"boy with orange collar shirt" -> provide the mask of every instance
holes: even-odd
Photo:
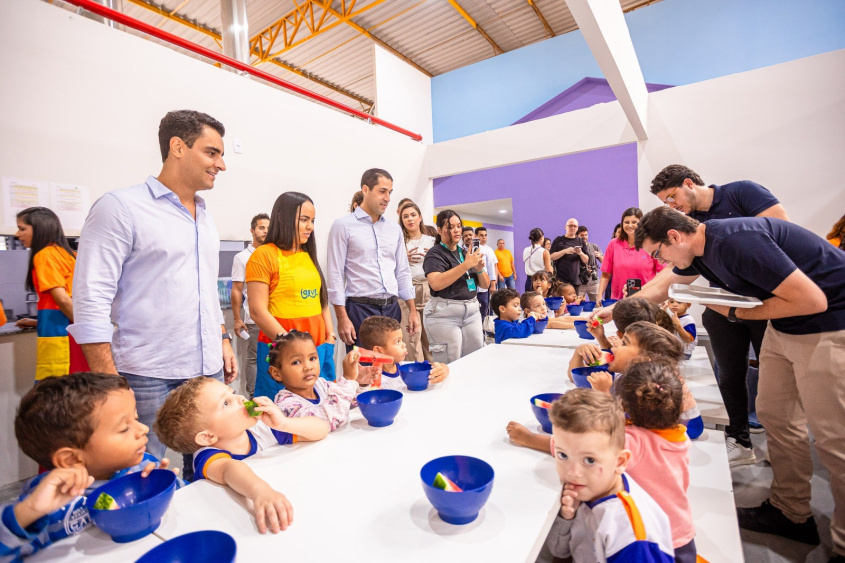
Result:
[[[591,389],[574,389],[552,403],[549,413],[553,428],[551,450],[563,489],[561,496],[561,508],[547,539],[547,545],[553,556],[580,561],[602,561],[627,562],[650,561],[672,563],[674,559],[671,529],[667,516],[652,498],[625,472],[631,458],[631,452],[625,448],[625,415],[617,398]]]
[[[402,338],[401,325],[394,319],[382,316],[370,316],[362,323],[358,334],[362,347],[384,355],[390,356],[394,359],[394,363],[382,366],[381,388],[390,389],[402,389],[404,385],[399,373],[399,364],[404,361],[407,354],[407,348]],[[449,369],[447,365],[437,362],[431,362],[432,367],[429,377],[429,384],[436,384],[441,382],[449,375]]]
[[[269,530],[275,534],[292,523],[293,515],[292,507],[284,495],[274,490],[241,461],[276,444],[291,444],[302,441],[319,441],[329,434],[329,423],[312,416],[299,418],[286,418],[268,397],[254,397],[256,417],[251,416],[242,395],[236,395],[230,387],[212,378],[196,377],[172,391],[157,414],[154,430],[165,445],[178,452],[193,454],[195,479],[208,479],[216,483],[228,486],[236,492],[253,501],[256,523],[261,534]]]
[[[134,395],[125,378],[113,375],[82,372],[75,374],[45,378],[22,398],[15,420],[15,434],[22,452],[49,470],[28,481],[17,501],[0,507],[0,558],[17,560],[34,553],[60,540],[80,533],[91,524],[88,508],[88,495],[105,482],[139,470],[145,477],[156,467],[167,468],[168,459],[158,460],[146,452],[148,427],[138,421]]]

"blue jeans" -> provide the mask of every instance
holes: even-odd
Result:
[[[503,289],[507,288],[511,289],[515,289],[515,277],[513,273],[502,281],[498,281],[498,289]]]
[[[159,440],[152,428],[158,411],[165,401],[170,392],[185,383],[188,379],[164,379],[131,374],[120,372],[122,376],[126,378],[135,395],[136,405],[139,421],[150,428],[148,436],[147,451],[160,460],[164,457],[165,447]],[[183,477],[190,481],[193,475],[192,466],[192,454],[183,455],[183,461],[186,461],[183,471]],[[209,376],[223,382],[223,369],[217,373]]]

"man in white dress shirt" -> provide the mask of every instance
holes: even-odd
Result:
[[[149,176],[144,183],[110,192],[94,203],[82,228],[74,284],[74,323],[67,329],[81,346],[92,371],[125,376],[134,390],[139,421],[152,428],[156,413],[170,391],[196,376],[208,376],[231,382],[237,377],[237,365],[218,298],[219,238],[214,221],[199,192],[212,189],[218,173],[226,169],[223,159],[223,125],[210,116],[193,110],[171,111],[160,122],[159,137],[163,166],[158,177]],[[151,431],[146,451],[160,459],[164,456],[165,447]]]

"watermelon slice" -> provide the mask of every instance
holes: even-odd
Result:
[[[263,413],[253,410],[259,405],[254,401],[248,400],[243,403],[248,412],[251,417],[258,417]]]
[[[588,365],[591,366],[598,366],[608,364],[613,362],[614,358],[613,354],[609,352],[602,352],[601,357]]]
[[[434,487],[444,490],[448,492],[462,492],[462,489],[456,485],[453,481],[443,475],[442,473],[438,472],[435,477],[433,484]]]
[[[99,510],[115,510],[120,508],[117,503],[115,499],[106,493],[101,493],[94,504],[92,508]]]
[[[600,318],[597,317],[591,321],[590,322],[590,327],[595,329],[604,324],[604,321]]]
[[[374,365],[385,364],[391,364],[396,361],[392,357],[384,354],[378,353],[355,346],[352,350],[357,350],[360,354],[359,361],[370,363]]]
[[[551,407],[551,403],[546,401],[544,401],[538,398],[534,398],[534,405],[540,408],[543,408],[548,409]]]

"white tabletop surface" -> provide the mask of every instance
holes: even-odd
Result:
[[[561,392],[573,387],[564,374],[572,350],[562,348],[489,346],[452,364],[450,378],[425,392],[405,392],[401,410],[392,426],[377,429],[368,426],[356,409],[349,424],[321,442],[273,448],[247,461],[257,474],[290,499],[296,519],[287,532],[259,535],[245,501],[226,488],[204,481],[178,491],[156,534],[167,539],[197,530],[216,529],[231,534],[238,542],[238,561],[252,561],[275,553],[301,561],[534,561],[558,508],[559,483],[552,456],[510,444],[504,428],[509,420],[520,421],[534,431],[540,431],[529,405],[530,396],[544,392]],[[691,444],[691,499],[700,553],[710,561],[741,561],[742,557],[723,433],[707,429],[702,439]],[[466,526],[452,526],[441,521],[423,493],[418,471],[429,459],[450,454],[472,455],[491,463],[496,473],[493,491],[478,520]],[[34,560],[132,561],[153,547],[160,541],[154,535],[130,544],[114,544],[99,530],[91,530],[49,548]]]

